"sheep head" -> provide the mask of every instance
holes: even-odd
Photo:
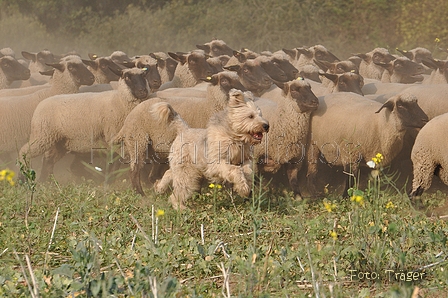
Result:
[[[234,65],[224,67],[225,70],[235,71],[238,75],[243,86],[248,90],[252,92],[256,95],[260,94],[271,87],[272,83],[273,82],[271,78],[261,66],[259,61],[251,60],[247,60],[246,62]]]
[[[398,124],[403,130],[407,128],[420,128],[424,126],[428,121],[428,117],[421,108],[418,104],[416,96],[412,94],[407,94],[405,93],[392,97],[385,102],[376,113],[380,113],[385,108],[390,114],[395,114],[398,119]]]
[[[218,73],[204,79],[201,79],[204,81],[210,83],[215,86],[219,85],[221,89],[222,89],[224,93],[228,94],[231,89],[237,89],[243,91],[247,91],[247,89],[242,85],[238,76],[238,75],[233,72],[229,71],[225,71]]]
[[[120,75],[119,82],[124,82],[127,88],[133,96],[137,99],[141,101],[146,100],[149,94],[149,87],[147,79],[146,80],[148,69],[144,68],[140,69],[141,68],[134,68],[119,70],[111,68],[111,70]]]
[[[53,63],[57,62],[57,58],[56,60],[55,57],[51,52],[47,50],[45,50],[35,53],[34,53],[23,51],[21,53],[24,58],[31,61],[35,66],[38,72],[39,71],[43,71],[52,70],[50,69],[52,68],[48,67],[48,63]]]
[[[424,67],[418,63],[412,61],[407,58],[403,57],[399,57],[394,60],[387,63],[383,63],[379,62],[375,64],[385,68],[389,73],[391,75],[395,75],[398,79],[398,81],[393,81],[399,83],[412,83],[419,82],[423,80],[423,76],[422,75],[425,71]]]
[[[181,53],[179,52],[175,53],[169,52],[168,54],[182,65],[186,64],[191,72],[194,78],[199,81],[201,77],[202,78],[210,76],[214,73],[214,69],[207,63],[207,59],[211,57],[205,54],[203,50],[195,50],[188,53]]]
[[[64,73],[67,72],[71,76],[73,80],[78,86],[85,85],[89,86],[93,84],[95,80],[94,74],[88,70],[86,66],[83,62],[78,56],[74,55],[70,55],[61,59],[59,63],[47,63],[46,65],[50,66],[60,73]]]
[[[206,53],[212,57],[217,57],[222,55],[226,55],[231,56],[233,53],[233,51],[224,41],[215,39],[210,42],[206,43],[202,45],[196,45],[197,48],[204,51]]]
[[[333,92],[351,92],[359,94],[364,95],[361,89],[364,85],[364,81],[362,76],[354,72],[347,72],[342,74],[321,73],[319,74],[331,80],[334,83],[335,89]]]
[[[319,103],[318,99],[312,91],[309,83],[302,78],[298,78],[298,79],[284,83],[280,82],[274,82],[281,90],[282,88],[283,93],[286,98],[290,98],[296,102],[299,108],[302,113],[317,110]]]
[[[118,81],[119,77],[109,69],[114,68],[119,68],[119,66],[115,63],[108,57],[98,57],[94,60],[82,60],[84,64],[86,64],[90,70],[94,73],[96,82],[100,84],[106,84],[112,81]]]
[[[4,56],[0,58],[0,66],[1,70],[9,83],[17,80],[28,80],[30,77],[30,70],[24,66],[14,58],[10,56]]]

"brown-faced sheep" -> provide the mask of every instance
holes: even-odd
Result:
[[[213,74],[214,70],[206,60],[210,57],[201,50],[195,50],[188,53],[175,53],[169,52],[168,54],[174,59],[179,62],[178,66],[176,68],[173,80],[166,83],[161,86],[158,90],[164,90],[168,88],[177,88],[192,87],[202,82],[200,78],[205,78]]]
[[[3,89],[11,85],[12,82],[19,80],[26,80],[30,78],[30,71],[16,60],[16,59],[10,56],[4,56],[0,58],[0,89]]]
[[[0,124],[3,128],[0,132],[0,151],[8,153],[15,152],[29,140],[31,119],[35,109],[40,102],[51,96],[59,94],[64,94],[77,93],[81,85],[89,85],[93,84],[94,80],[93,74],[88,70],[82,61],[78,56],[69,56],[54,64],[50,65],[55,68],[51,87],[40,90],[34,93],[22,96],[5,97],[0,99]]]
[[[157,65],[161,79],[161,83],[162,85],[172,80],[173,79],[178,62],[167,54],[163,52],[154,52],[149,55],[157,60]]]
[[[121,128],[128,113],[141,102],[147,99],[150,91],[146,77],[146,70],[135,68],[121,70],[118,89],[99,93],[86,93],[58,95],[43,100],[37,107],[31,121],[31,132],[28,143],[20,149],[19,158],[32,158],[45,153],[41,176],[43,180],[53,172],[54,164],[69,151],[75,153],[90,153],[95,148],[108,148],[111,140]]]
[[[383,83],[399,83],[410,84],[423,81],[424,77],[422,75],[425,71],[422,65],[418,63],[412,61],[405,57],[399,57],[389,62],[385,63],[379,62],[374,64],[381,66],[386,70],[382,73],[381,82]]]
[[[379,152],[384,156],[382,166],[388,166],[402,148],[404,135],[408,128],[413,128],[423,127],[428,118],[417,103],[417,98],[411,95],[393,97],[383,104],[369,100],[362,96],[352,93],[334,93],[319,98],[319,108],[313,114],[311,121],[311,134],[308,158],[308,186],[312,193],[316,192],[315,181],[317,173],[317,167],[319,162],[334,166],[343,166],[345,173],[356,173],[362,161],[367,162]],[[347,181],[343,195],[347,195],[348,188],[353,186],[351,176],[347,175]]]
[[[385,69],[377,64],[385,63],[389,63],[397,58],[390,54],[388,50],[384,48],[376,48],[368,53],[362,54],[355,54],[362,59],[359,66],[359,72],[364,78],[368,78],[377,80],[381,80],[383,73]]]
[[[204,51],[206,54],[212,57],[217,57],[223,55],[232,56],[233,54],[233,49],[230,48],[224,41],[216,39],[213,39],[213,40],[207,43],[200,45],[196,45],[197,48]]]
[[[297,176],[302,164],[306,150],[306,144],[310,127],[310,121],[311,113],[318,108],[318,99],[311,90],[309,83],[301,78],[287,83],[277,83],[282,91],[282,96],[274,100],[268,100],[264,98],[258,98],[255,102],[262,111],[263,115],[270,122],[270,130],[266,137],[264,142],[254,147],[254,160],[258,162],[258,170],[262,172],[275,173],[279,170],[282,165],[286,165],[289,183],[296,196],[301,196],[299,188]]]
[[[430,76],[423,81],[423,84],[447,84],[448,82],[448,60],[429,59],[425,59],[421,62],[430,69],[432,70]]]

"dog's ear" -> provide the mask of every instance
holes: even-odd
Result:
[[[229,107],[236,107],[240,106],[245,103],[244,93],[240,90],[236,89],[231,89],[229,92]]]

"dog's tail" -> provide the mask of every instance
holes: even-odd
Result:
[[[153,118],[157,120],[158,124],[162,126],[174,126],[178,133],[183,131],[184,129],[188,128],[188,126],[178,113],[174,110],[170,104],[166,102],[159,102],[152,105],[150,112]]]

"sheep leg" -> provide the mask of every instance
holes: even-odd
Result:
[[[61,144],[56,144],[44,153],[42,161],[42,165],[41,174],[39,180],[40,181],[42,182],[48,180],[49,176],[53,174],[54,170],[54,166],[56,162],[60,160],[65,154],[64,149]]]
[[[301,200],[302,196],[300,191],[299,189],[298,174],[299,170],[300,172],[301,164],[298,164],[293,161],[287,165],[287,175],[289,183],[289,184],[294,193],[295,197],[297,200]]]
[[[140,194],[140,195],[145,196],[145,194],[142,188],[140,176],[141,167],[142,167],[141,163],[135,163],[131,162],[130,175],[131,184],[135,191]]]

